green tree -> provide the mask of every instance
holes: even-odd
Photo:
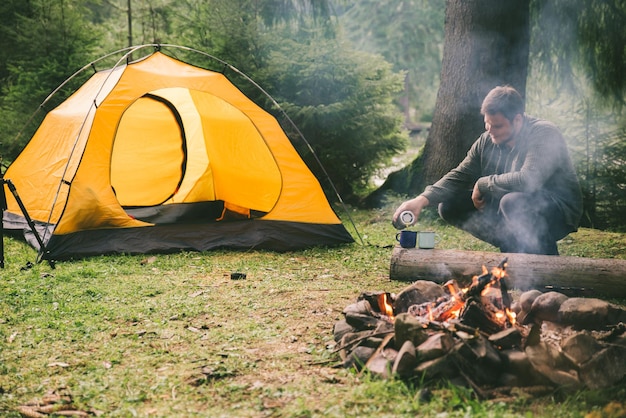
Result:
[[[439,84],[443,44],[445,3],[437,0],[394,0],[382,2],[375,0],[351,0],[339,9],[340,19],[345,35],[361,50],[383,55],[385,59],[394,65],[394,70],[406,73],[405,89],[399,101],[405,113],[405,119],[408,126],[420,121],[429,121],[432,116],[437,88]]]
[[[3,95],[0,101],[0,130],[3,134],[2,147],[4,158],[11,159],[19,152],[29,138],[31,131],[26,130],[22,136],[17,137],[26,120],[38,107],[46,96],[72,73],[84,65],[97,41],[97,32],[85,17],[87,13],[86,2],[77,1],[69,2],[50,0],[44,0],[37,2],[23,2],[19,0],[10,0],[3,5],[7,24],[3,29],[12,42],[12,49],[17,52],[6,60],[7,74],[3,81],[2,91]],[[54,106],[59,101],[51,101],[49,106]]]
[[[380,57],[368,53],[355,51],[343,43],[333,40],[317,39],[307,46],[281,38],[276,38],[269,61],[268,69],[281,68],[280,72],[272,71],[259,74],[261,80],[271,91],[273,95],[290,116],[309,142],[343,197],[354,202],[368,190],[370,178],[379,170],[389,163],[390,158],[406,147],[406,136],[401,130],[402,116],[393,102],[394,97],[402,88],[402,75],[393,72],[390,65]],[[323,178],[315,164],[308,165]],[[302,148],[300,153],[306,156],[306,149]]]
[[[171,38],[174,33],[172,26],[177,18],[177,2],[172,0],[107,0],[91,3],[89,7],[92,13],[94,23],[103,28],[102,54],[127,46],[151,43],[171,42]],[[184,11],[180,10],[180,15],[185,15]]]
[[[622,0],[558,0],[544,1],[532,0],[531,7],[533,32],[532,49],[536,64],[541,66],[544,71],[555,76],[555,80],[570,84],[576,68],[583,69],[599,98],[611,105],[623,106],[626,93],[626,37],[624,26],[626,19],[626,3]]]
[[[0,47],[0,82],[6,83],[10,72],[9,67],[12,60],[21,56],[24,52],[18,41],[21,23],[17,17],[22,16],[27,17],[31,10],[28,2],[16,0],[7,0],[0,3],[0,37],[3,41],[2,49]]]

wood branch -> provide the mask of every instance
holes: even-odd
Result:
[[[614,259],[599,259],[579,257],[472,251],[433,249],[406,249],[396,246],[392,252],[390,267],[390,279],[402,281],[428,280],[443,284],[452,278],[464,284],[470,283],[471,278],[481,274],[483,265],[489,269],[499,264],[504,257],[508,257],[506,282],[508,287],[522,290],[537,289],[544,291],[553,290],[573,296],[593,297],[606,296],[617,298],[626,298],[626,260]]]

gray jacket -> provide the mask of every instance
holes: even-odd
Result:
[[[472,146],[462,162],[433,185],[427,187],[423,194],[433,205],[449,198],[462,191],[471,190],[476,182],[480,191],[486,199],[497,202],[508,192],[544,192],[554,200],[562,212],[566,223],[576,231],[582,214],[582,195],[578,179],[563,136],[555,125],[547,121],[525,116],[522,128],[515,139],[515,144],[512,149],[506,145],[495,145],[487,132],[483,133]]]

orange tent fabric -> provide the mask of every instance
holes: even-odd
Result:
[[[155,52],[144,59],[95,74],[71,96],[48,114],[28,145],[6,171],[5,178],[12,181],[29,215],[36,223],[44,239],[43,258],[60,259],[77,256],[120,252],[138,253],[184,250],[207,250],[218,248],[291,250],[316,245],[330,245],[354,241],[328,203],[318,181],[299,156],[275,118],[249,99],[222,74],[189,65],[160,52]],[[4,228],[24,228],[24,215],[8,189]]]

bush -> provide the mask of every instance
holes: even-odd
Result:
[[[257,79],[270,93],[290,117],[311,146],[340,193],[345,199],[354,201],[359,195],[367,191],[371,177],[395,155],[406,148],[409,134],[402,131],[402,115],[393,102],[395,96],[403,88],[403,75],[392,72],[391,65],[378,56],[357,51],[336,40],[317,39],[309,45],[283,39],[274,41],[267,68],[257,75]],[[311,162],[306,150],[299,149],[319,179],[324,177],[318,165]]]

